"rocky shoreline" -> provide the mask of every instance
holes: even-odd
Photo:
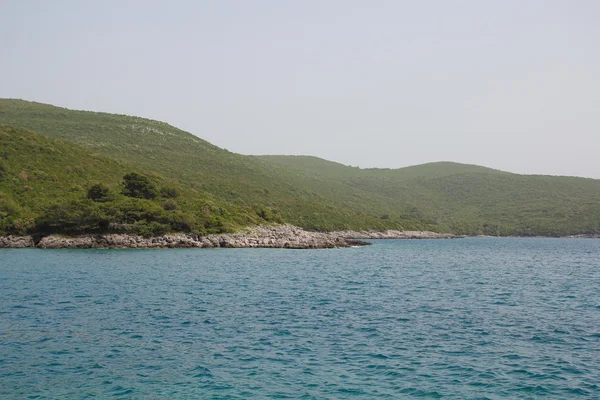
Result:
[[[388,230],[386,231],[350,231],[332,232],[337,236],[349,239],[424,239],[448,239],[461,238],[465,236],[443,233],[439,233],[428,231],[406,231]]]
[[[383,232],[369,231],[356,232],[352,231],[330,232],[326,233],[305,231],[301,228],[290,225],[281,225],[277,226],[262,226],[250,228],[245,231],[229,234],[219,234],[203,236],[188,234],[171,234],[155,237],[145,237],[128,234],[90,234],[73,237],[58,235],[52,235],[44,237],[36,243],[32,236],[14,236],[0,237],[0,248],[21,248],[34,247],[47,249],[70,248],[267,248],[312,249],[341,248],[368,245],[370,244],[359,239],[443,239],[460,237],[455,235],[423,231],[387,231]]]

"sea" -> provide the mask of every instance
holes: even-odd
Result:
[[[252,249],[72,250],[0,249],[0,399],[277,399],[408,399],[412,398],[477,399],[600,399],[600,239],[468,238],[452,240],[373,240],[371,247],[319,250]]]

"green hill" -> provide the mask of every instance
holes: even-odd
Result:
[[[238,155],[219,148],[190,134],[164,123],[135,117],[102,113],[69,110],[48,105],[17,100],[0,100],[0,123],[25,128],[49,137],[76,144],[91,151],[132,165],[147,173],[156,173],[198,192],[208,194],[221,201],[241,207],[256,210],[258,214],[280,216],[286,221],[313,230],[386,228],[433,229],[423,218],[416,218],[401,204],[361,190],[350,188],[336,180],[313,177],[307,178],[304,171],[290,168],[255,157]],[[380,219],[383,214],[391,215],[389,219]]]
[[[94,181],[101,181],[117,193],[123,174],[133,171],[149,176],[155,186],[175,186],[181,194],[177,201],[178,210],[193,221],[194,230],[234,230],[244,225],[269,221],[285,221],[314,230],[359,229],[425,229],[470,234],[531,235],[558,235],[600,232],[600,181],[580,178],[517,175],[478,166],[444,162],[397,169],[361,169],[312,157],[296,156],[243,156],[219,148],[193,135],[161,122],[130,116],[70,110],[39,103],[0,99],[0,123],[33,131],[52,139],[55,147],[61,145],[76,147],[88,164],[78,184],[82,195]],[[6,189],[2,181],[0,189],[15,204],[28,207],[40,218],[44,211],[27,206],[34,198],[43,203],[47,197],[35,190],[17,195],[17,188]],[[70,178],[54,171],[58,166],[49,159],[40,158],[37,169],[57,176],[56,199],[69,188],[62,180]],[[12,176],[26,165],[7,159]],[[202,211],[208,201],[217,213],[211,211],[212,222],[206,220]],[[24,159],[35,153],[34,148],[23,148],[18,151]],[[110,170],[97,164],[96,160],[115,165]],[[163,223],[161,229],[175,229],[176,223]],[[140,225],[151,224],[153,220],[143,220]],[[148,200],[157,204],[167,199]]]

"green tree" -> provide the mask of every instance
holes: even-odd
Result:
[[[87,197],[95,202],[106,202],[111,200],[110,195],[109,188],[102,184],[98,183],[90,187],[87,193]]]
[[[126,196],[137,198],[148,199],[153,199],[157,197],[157,190],[153,183],[145,176],[134,172],[124,175],[122,184],[123,186],[122,194]]]

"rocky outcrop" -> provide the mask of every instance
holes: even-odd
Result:
[[[31,237],[0,237],[0,247],[34,247],[51,249],[64,248],[279,248],[300,249],[339,248],[366,245],[370,244],[357,239],[436,239],[457,237],[454,235],[415,231],[393,231],[379,232],[373,231],[357,232],[349,231],[324,233],[306,231],[301,228],[290,225],[281,225],[277,226],[262,226],[250,228],[244,231],[230,234],[219,234],[203,236],[188,234],[171,234],[155,237],[145,237],[128,234],[90,234],[73,237],[54,235],[43,237],[36,245]]]
[[[53,235],[42,238],[36,246],[40,248],[278,248],[301,249],[332,248],[348,247],[369,244],[364,242],[332,233],[309,232],[297,227],[288,225],[270,227],[260,226],[238,233],[201,236],[186,234],[173,234],[147,238],[141,236],[126,234],[87,235],[72,237]]]
[[[5,237],[0,237],[0,248],[19,248],[34,247],[34,239],[30,236],[7,236]]]

